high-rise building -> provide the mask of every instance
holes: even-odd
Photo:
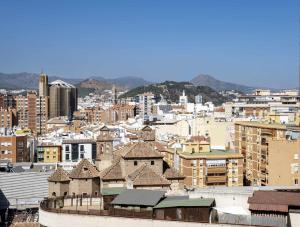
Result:
[[[77,110],[77,88],[74,86],[65,82],[60,80],[55,80],[57,81],[51,82],[49,87],[50,103],[50,118],[52,118],[62,116],[66,116],[71,117],[73,116],[73,112]]]
[[[16,101],[17,105],[16,106],[17,110],[18,122],[20,127],[31,129],[34,133],[38,134],[42,134],[46,132],[46,124],[49,116],[48,109],[49,96],[42,97],[41,95],[39,98],[35,92],[31,92],[26,95],[28,96],[23,96],[21,95],[16,97]]]
[[[39,95],[40,97],[44,97],[49,95],[48,92],[49,94],[48,89],[48,76],[46,74],[42,73],[41,72],[39,79]]]
[[[117,86],[113,85],[112,90],[112,102],[113,104],[117,104],[117,92],[116,87]]]
[[[12,128],[12,127],[17,125],[17,112],[15,108],[10,108],[10,107],[6,109],[0,108],[0,127],[7,128]]]
[[[145,121],[149,120],[149,118],[152,114],[153,113],[154,99],[155,98],[153,93],[149,92],[148,93],[144,93],[140,95],[139,96],[139,101],[140,115],[143,119]]]

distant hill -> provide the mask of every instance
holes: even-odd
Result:
[[[90,93],[101,93],[105,90],[111,90],[114,84],[103,81],[101,81],[93,79],[87,79],[75,85],[78,89],[79,96],[85,96],[89,94]],[[119,91],[123,91],[127,88],[121,86],[115,85],[117,90]]]
[[[23,73],[13,73],[9,74],[5,73],[0,73],[0,88],[9,89],[38,89],[38,82],[39,74],[33,73],[21,72]],[[88,78],[99,82],[103,82],[103,85],[105,88],[106,84],[110,84],[111,87],[113,83],[114,84],[123,88],[130,89],[140,86],[147,85],[151,83],[139,77],[121,77],[112,79],[108,79],[101,77],[91,77]],[[75,79],[56,76],[49,76],[49,82],[51,82],[58,79],[76,85],[89,79],[83,78],[75,78]]]
[[[190,102],[194,102],[195,96],[199,94],[203,96],[203,101],[206,102],[210,101],[217,105],[219,105],[229,100],[211,88],[206,86],[196,86],[188,82],[182,82],[166,81],[166,82],[155,84],[148,85],[135,88],[125,93],[118,98],[134,97],[145,92],[151,92],[159,98],[161,94],[168,102],[178,102],[180,96],[184,89],[187,96]]]
[[[211,76],[209,75],[201,74],[197,76],[190,81],[192,84],[200,86],[207,86],[217,91],[228,90],[234,90],[246,93],[252,92],[255,88],[253,87],[246,86],[233,83],[226,82],[219,80],[218,80]]]

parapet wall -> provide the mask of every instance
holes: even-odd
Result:
[[[102,216],[71,214],[58,213],[48,212],[41,209],[39,211],[39,221],[42,226],[51,227],[64,227],[69,226],[76,227],[80,227],[84,226],[89,227],[121,227],[119,226],[126,227],[138,226],[149,227],[183,227],[181,226],[190,227],[203,227],[207,226],[212,227],[229,227],[233,226],[238,227],[241,225],[229,225],[219,224],[197,223],[190,222],[168,221],[164,221],[148,219],[126,218],[118,217]]]

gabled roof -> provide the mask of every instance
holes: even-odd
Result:
[[[70,181],[69,174],[64,170],[62,169],[64,168],[57,168],[55,172],[49,176],[48,181],[51,182],[65,182]]]
[[[100,131],[110,131],[110,130],[105,124],[104,126],[100,128]]]
[[[156,172],[156,170],[145,163],[139,167],[134,171],[130,174],[129,173],[128,178],[133,182],[133,186],[170,186],[171,184],[169,180],[168,180],[163,176]]]
[[[120,163],[120,159],[119,159],[109,167],[100,172],[100,176],[103,181],[108,180],[125,180],[125,175],[122,170],[121,164]]]
[[[143,206],[148,206],[152,207],[154,206],[164,197],[165,193],[164,191],[153,190],[135,189],[129,189],[131,190],[126,190],[115,198],[111,203],[111,204],[116,205],[124,205]]]
[[[121,156],[126,159],[126,158],[130,159],[131,158],[163,158],[163,156],[157,151],[155,149],[153,145],[149,143],[142,142],[138,142],[131,145],[122,150],[122,152],[120,152]]]
[[[211,198],[204,198],[186,199],[168,199],[168,197],[162,201],[153,208],[162,208],[181,207],[212,207],[213,205],[215,200]]]
[[[248,198],[249,208],[251,210],[267,211],[288,212],[290,206],[296,207],[300,207],[300,195],[299,193],[291,192],[269,191],[259,190],[261,191],[255,191],[253,195],[253,196]]]
[[[94,178],[99,177],[99,172],[95,166],[90,163],[87,159],[82,159],[71,172],[69,176],[74,179],[81,179]]]

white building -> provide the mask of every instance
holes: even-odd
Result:
[[[94,140],[88,139],[67,139],[69,140],[64,140],[62,143],[62,162],[77,162],[84,158],[90,160],[88,161],[92,161],[95,160],[96,156],[96,143]]]
[[[188,103],[188,98],[185,94],[185,90],[183,90],[183,92],[181,96],[179,98],[179,104],[180,104],[184,105]]]

